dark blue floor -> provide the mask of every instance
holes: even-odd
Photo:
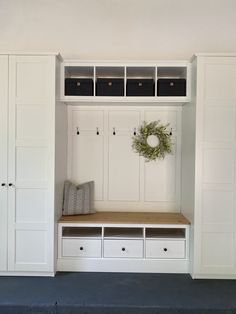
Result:
[[[175,274],[142,274],[108,273],[58,273],[55,278],[32,277],[0,277],[0,313],[8,314],[11,313],[24,314],[31,313],[40,314],[44,313],[51,314],[125,314],[214,314],[236,314],[236,280],[192,280],[189,275]]]

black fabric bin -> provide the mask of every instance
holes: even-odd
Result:
[[[186,79],[158,79],[157,84],[157,95],[160,96],[186,96]]]
[[[93,84],[93,79],[85,78],[66,78],[65,81],[65,96],[93,96],[94,87]]]
[[[155,92],[155,87],[154,80],[152,79],[127,79],[126,91],[126,95],[129,96],[154,96]]]
[[[116,78],[98,78],[96,84],[96,96],[124,96],[124,79]]]

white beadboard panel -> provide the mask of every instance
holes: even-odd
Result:
[[[235,153],[234,149],[228,148],[230,149],[224,148],[205,148],[203,151],[203,183],[220,183],[224,184],[225,183],[235,183]]]
[[[171,110],[160,110],[156,109],[158,110],[146,111],[145,112],[145,121],[149,122],[156,121],[160,120],[160,124],[165,124],[163,125],[169,124],[169,125],[168,129],[172,128],[173,132],[177,130],[177,111]]]
[[[218,59],[218,64],[216,63],[211,64],[209,63],[205,65],[205,101],[210,101],[216,99],[218,100],[225,100],[226,102],[230,100],[236,100],[236,87],[235,89],[236,83],[236,64],[229,64],[221,63]],[[222,101],[222,106],[226,106],[225,105],[224,101]]]
[[[220,267],[224,268],[231,267],[235,264],[235,237],[234,233],[220,233],[216,232],[208,233],[207,232],[202,234],[202,264],[203,268],[206,267]]]
[[[28,263],[33,264],[42,264],[47,262],[47,231],[42,230],[17,230],[15,235],[16,239],[15,244],[15,264],[26,264]]]
[[[73,110],[72,121],[72,125],[73,135],[76,130],[78,127],[80,131],[92,131],[96,132],[97,127],[100,131],[103,130],[103,122],[104,124],[103,111],[101,110],[96,110],[92,111],[86,110]]]
[[[109,128],[110,132],[114,130],[112,129],[115,128],[115,130],[122,131],[127,131],[131,133],[133,136],[134,129],[137,129],[139,125],[140,121],[140,111],[127,111],[129,110],[124,111],[112,110],[114,111],[109,111]]]
[[[110,135],[109,138],[109,169],[108,190],[109,200],[130,201],[139,201],[139,188],[140,176],[139,165],[140,159],[138,155],[132,149],[132,139],[130,135]]]
[[[71,175],[71,179],[77,183],[83,183],[91,180],[95,182],[95,201],[103,199],[103,142],[103,136],[99,135],[89,134],[85,135],[81,134],[73,136],[72,151]]]
[[[48,165],[47,161],[48,157],[48,152],[47,148],[43,147],[16,147],[16,177],[17,181],[46,181],[48,178]]]
[[[204,113],[204,132],[203,136],[206,141],[234,141],[236,138],[236,112],[235,107],[211,106],[206,106]]]
[[[171,154],[166,155],[164,159],[159,159],[155,161],[145,162],[145,193],[144,192],[145,197],[145,201],[176,201],[176,160],[175,155],[169,155]]]
[[[16,223],[29,222],[27,223],[33,222],[31,223],[42,222],[47,222],[47,190],[43,189],[19,189],[19,187],[16,191]]]
[[[204,224],[225,224],[230,225],[235,222],[235,191],[217,190],[204,190],[202,200],[202,218]]]
[[[18,140],[23,139],[27,139],[44,140],[48,139],[48,130],[50,126],[50,117],[47,109],[45,106],[37,105],[32,106],[28,104],[26,105],[18,105],[16,111],[16,137]]]
[[[39,100],[51,94],[52,90],[52,84],[50,75],[44,75],[49,72],[49,62],[47,57],[18,57],[16,65],[16,97],[20,102],[24,99],[34,99],[36,104],[38,99]]]

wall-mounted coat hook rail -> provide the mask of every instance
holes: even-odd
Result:
[[[99,135],[99,128],[97,126],[96,130],[96,134]]]
[[[113,129],[113,135],[116,135],[116,132],[114,126]]]
[[[76,134],[79,135],[80,134],[79,129],[80,128],[76,127]]]

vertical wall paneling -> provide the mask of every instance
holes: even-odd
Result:
[[[176,106],[172,107],[167,106],[155,108],[151,107],[129,106],[130,107],[118,106],[103,106],[68,106],[68,113],[69,120],[68,131],[68,178],[78,183],[80,183],[90,180],[95,180],[95,206],[97,210],[128,211],[169,211],[178,212],[180,209],[180,179],[181,157],[181,107]],[[144,159],[132,150],[132,138],[143,120],[151,121],[160,120],[162,124],[170,123],[168,131],[172,130],[173,154],[166,156],[164,160],[158,160],[155,162],[146,163]],[[98,128],[99,135],[96,134]]]

